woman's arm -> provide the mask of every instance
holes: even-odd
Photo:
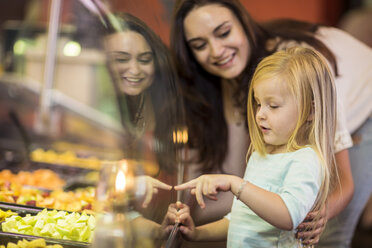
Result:
[[[339,182],[338,186],[331,194],[328,200],[328,206],[327,211],[328,209],[327,218],[328,220],[334,217],[340,213],[348,204],[351,200],[354,192],[354,184],[350,165],[348,149],[343,149],[345,150],[340,151],[335,154],[336,161],[339,178]]]

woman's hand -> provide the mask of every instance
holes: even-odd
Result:
[[[313,245],[318,243],[319,241],[320,236],[322,233],[326,225],[328,219],[327,216],[326,210],[326,206],[324,206],[320,211],[320,215],[318,220],[316,221],[314,220],[315,216],[319,213],[317,211],[313,212],[310,212],[306,217],[304,221],[298,226],[296,236],[297,238],[302,240],[302,244],[307,245]]]
[[[180,190],[191,189],[191,194],[195,194],[197,201],[201,208],[205,208],[205,203],[203,199],[203,195],[212,200],[217,200],[217,195],[219,191],[229,191],[231,187],[231,177],[233,177],[229,175],[216,174],[212,175],[203,175],[186,183],[176,186],[175,185],[175,190]]]
[[[190,214],[190,210],[188,206],[187,205],[180,202],[176,202],[178,203],[171,204],[169,205],[167,214],[166,215],[162,223],[163,234],[164,236],[162,237],[168,237],[173,228],[174,224],[178,223],[182,224],[179,227],[180,232],[182,233],[187,240],[193,240],[195,237],[195,226]]]
[[[140,176],[136,178],[137,182],[137,187],[140,187],[141,183],[145,185],[145,193],[144,191],[145,197],[144,201],[141,207],[146,208],[151,201],[153,196],[153,195],[158,193],[158,189],[171,190],[172,188],[173,187],[160,181],[156,179],[149,176]]]
[[[168,205],[168,210],[165,216],[161,225],[162,233],[162,238],[167,238],[172,230],[175,223],[176,223],[177,217],[177,208],[176,203],[175,203]]]

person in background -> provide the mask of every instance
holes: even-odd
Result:
[[[357,1],[361,5],[348,11],[343,15],[340,21],[338,26],[343,30],[350,34],[354,37],[368,45],[370,47],[372,47],[372,28],[370,24],[372,21],[372,1],[368,0]]]
[[[218,191],[231,191],[235,196],[229,217],[195,228],[190,221],[178,220],[192,225],[181,227],[181,231],[188,239],[207,240],[222,239],[227,237],[227,247],[302,247],[301,240],[296,240],[294,231],[311,209],[318,213],[314,220],[319,219],[320,211],[326,203],[330,185],[336,185],[335,166],[333,147],[336,122],[336,93],[333,80],[333,76],[322,55],[309,48],[296,47],[283,51],[279,51],[263,59],[258,65],[251,82],[248,97],[248,122],[251,144],[247,154],[249,158],[244,177],[220,174],[203,175],[186,183],[175,186],[176,190],[191,189],[201,207],[207,209],[202,196],[218,201]]]
[[[343,30],[350,34],[354,37],[363,42],[367,45],[372,48],[372,27],[370,24],[372,21],[372,1],[366,0],[364,1],[360,1],[360,6],[349,11],[344,14],[340,21],[338,26]],[[360,218],[360,225],[362,229],[368,230],[372,229],[372,194],[368,201]],[[367,133],[363,133],[363,143],[371,142],[371,139],[368,139]],[[360,135],[355,135],[355,137],[360,137],[362,133],[358,134]],[[359,138],[355,138],[358,144],[358,140],[362,140]]]
[[[190,180],[206,173],[223,173],[243,176],[245,151],[249,145],[248,132],[245,124],[247,91],[254,70],[261,59],[277,51],[292,46],[313,47],[325,57],[330,65],[335,76],[335,81],[338,97],[338,114],[334,148],[340,184],[332,192],[328,199],[327,207],[321,211],[323,217],[317,222],[316,229],[310,232],[302,231],[316,213],[311,212],[299,227],[298,238],[310,237],[308,244],[317,243],[320,235],[329,219],[333,219],[327,226],[326,235],[320,243],[329,243],[330,247],[347,246],[350,242],[359,216],[372,189],[371,172],[371,143],[365,140],[352,148],[350,159],[350,165],[348,148],[352,146],[351,133],[364,132],[363,136],[370,137],[372,124],[371,117],[372,103],[370,99],[372,91],[372,49],[337,28],[290,20],[278,20],[267,23],[259,24],[253,20],[238,0],[178,0],[174,7],[171,35],[171,48],[185,94],[186,119],[189,132],[190,160],[193,164],[189,166],[188,175]],[[225,193],[219,196],[219,202],[206,201],[208,212],[190,206],[196,225],[204,224],[217,219],[229,212],[233,195]],[[353,176],[356,186],[353,201],[340,217],[335,218],[351,201],[354,191]],[[350,166],[354,172],[352,177]]]

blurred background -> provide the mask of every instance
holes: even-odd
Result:
[[[22,164],[25,157],[46,161],[58,158],[64,163],[74,163],[74,159],[92,169],[102,160],[113,160],[122,158],[122,130],[116,101],[100,39],[102,28],[97,18],[93,18],[89,10],[89,1],[67,0],[13,0],[0,2],[0,161],[0,169],[13,164]],[[277,18],[290,18],[340,27],[372,47],[372,0],[267,0],[263,1],[240,0],[257,21],[265,21]],[[114,12],[128,12],[140,18],[158,34],[165,43],[169,45],[169,32],[173,0],[113,0],[107,2]],[[353,248],[362,247],[372,247],[372,211],[369,203],[361,219],[354,239]],[[56,24],[54,46],[48,41],[48,31],[53,32],[51,25],[51,7],[53,2],[58,5],[59,15]],[[53,61],[48,65],[48,55],[52,52]]]

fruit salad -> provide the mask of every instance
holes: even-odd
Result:
[[[44,209],[36,215],[28,214],[24,217],[16,215],[7,218],[2,224],[2,231],[7,232],[15,233],[38,236],[60,239],[64,239],[85,242],[91,242],[92,238],[92,234],[96,226],[96,219],[94,215],[90,215],[83,213],[81,214],[76,212],[70,213],[64,211],[50,210]]]

